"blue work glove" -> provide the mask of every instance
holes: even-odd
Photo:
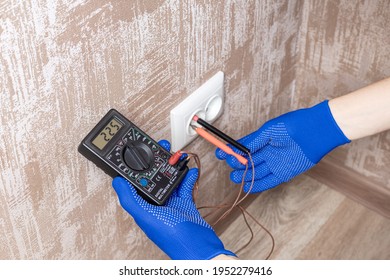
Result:
[[[327,102],[327,100],[313,107],[290,112],[268,121],[256,131],[246,136],[238,141],[250,149],[255,167],[255,180],[251,190],[252,171],[251,164],[245,177],[244,191],[253,193],[260,192],[274,187],[282,183],[290,180],[299,174],[309,169],[319,162],[325,155],[335,148],[350,141],[343,133],[334,119]],[[216,154],[217,159],[225,160],[234,169],[231,173],[230,177],[233,182],[237,183],[241,183],[245,168],[237,159],[227,154],[218,148]],[[235,149],[237,153],[241,152]]]
[[[168,200],[165,206],[156,206],[147,202],[141,197],[137,193],[135,189],[128,181],[121,177],[114,178],[112,184],[118,196],[121,205],[134,219],[137,224],[154,243],[172,259],[211,259],[220,254],[231,255],[235,256],[232,252],[225,250],[223,244],[209,224],[201,217],[193,200],[192,193],[193,188],[198,176],[198,169],[194,168],[189,170],[184,179]],[[166,150],[170,150],[170,142],[163,140],[159,142]]]

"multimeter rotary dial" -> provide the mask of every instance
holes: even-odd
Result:
[[[130,141],[123,147],[123,159],[126,165],[131,169],[135,171],[143,171],[147,170],[152,166],[154,162],[154,158],[153,153],[150,147],[144,143],[136,141],[131,143]]]

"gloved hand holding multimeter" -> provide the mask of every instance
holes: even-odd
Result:
[[[129,183],[121,177],[116,177],[112,183],[122,206],[134,219],[137,224],[152,241],[172,259],[210,259],[222,254],[227,255],[235,256],[232,252],[225,249],[223,244],[209,224],[201,217],[193,200],[192,191],[198,176],[198,168],[191,168],[179,186],[172,194],[164,206],[157,206],[149,203],[142,198]],[[163,140],[158,143],[168,150],[170,149],[169,141]]]
[[[167,162],[171,156],[169,141],[156,142],[140,129],[115,110],[110,110],[107,114],[84,139],[79,146],[79,151],[110,175],[115,177],[112,184],[124,209],[133,217],[135,221],[151,240],[172,259],[210,259],[222,254],[235,256],[233,253],[225,249],[222,243],[209,224],[204,221],[197,209],[192,197],[192,191],[198,176],[198,171],[195,167],[189,171],[185,159],[172,165]]]

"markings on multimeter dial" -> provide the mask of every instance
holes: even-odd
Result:
[[[115,165],[119,168],[131,178],[138,182],[149,191],[152,191],[156,184],[151,181],[151,180],[157,173],[164,162],[162,159],[168,159],[166,153],[161,153],[157,146],[149,139],[140,132],[132,128],[118,141],[118,142],[111,152],[108,154],[107,159],[111,161]],[[141,141],[134,147],[139,147],[143,148],[144,153],[148,154],[148,150],[145,150],[149,148],[154,152],[154,165],[150,167],[147,163],[144,165],[140,165],[130,162],[125,165],[126,159],[123,158],[127,155],[123,155],[122,152],[125,148],[123,147],[128,143],[133,141]],[[145,166],[145,170],[141,169]],[[140,144],[145,142],[145,145]],[[138,172],[136,171],[145,171],[143,172]],[[124,153],[126,154],[126,150]]]
[[[107,173],[113,177],[120,175],[124,177],[134,185],[142,196],[151,202],[160,205],[164,204],[166,200],[182,179],[188,170],[186,166],[180,169],[176,166],[172,166],[167,162],[172,154],[162,148],[159,144],[114,109],[111,109],[102,119],[88,135],[84,139],[79,146],[79,152],[99,166]]]

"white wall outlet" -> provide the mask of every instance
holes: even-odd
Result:
[[[197,137],[196,133],[190,126],[192,119],[195,114],[202,118],[208,122],[211,123],[217,119],[222,114],[224,99],[224,73],[220,71],[216,74],[190,95],[173,109],[170,111],[171,125],[171,139],[172,151],[176,151],[186,146]]]

